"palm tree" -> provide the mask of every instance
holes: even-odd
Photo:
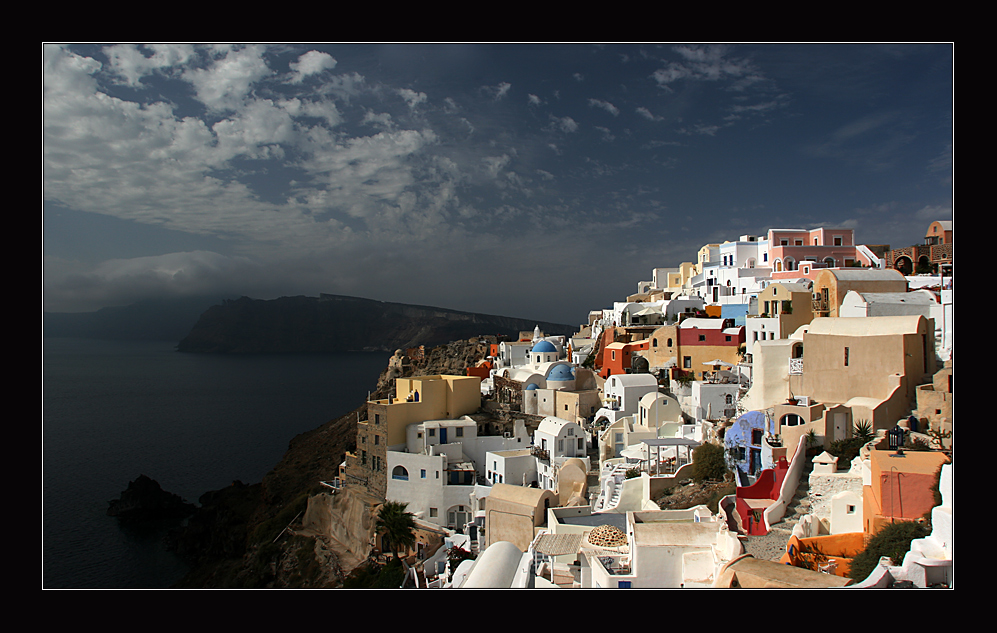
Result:
[[[415,527],[414,514],[406,511],[407,503],[391,501],[386,501],[380,508],[375,527],[377,533],[385,533],[394,556],[395,561],[399,559],[398,552],[401,548],[409,549],[415,545]]]

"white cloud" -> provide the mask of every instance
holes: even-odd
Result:
[[[606,101],[590,98],[588,101],[589,105],[593,107],[597,107],[604,110],[608,112],[614,116],[618,116],[619,110],[612,104]]]
[[[159,69],[182,65],[195,56],[194,47],[189,45],[165,45],[157,44],[140,47],[128,44],[104,47],[103,51],[108,58],[111,71],[120,77],[127,86],[138,86],[143,77]],[[151,56],[146,56],[145,51],[151,52]]]
[[[418,92],[405,88],[396,91],[406,102],[409,108],[413,109],[420,104],[427,102],[427,94],[420,92]]]
[[[485,165],[485,169],[490,178],[494,179],[498,177],[501,171],[511,162],[511,158],[506,153],[501,156],[484,157],[482,161]]]
[[[387,131],[395,129],[395,126],[391,116],[389,113],[375,113],[371,110],[367,110],[364,117],[361,122],[364,125],[373,125]]]
[[[544,102],[536,95],[528,94],[528,104],[536,106],[540,105]]]
[[[291,62],[289,66],[293,72],[291,79],[291,84],[298,84],[303,82],[305,78],[318,74],[326,70],[330,70],[335,68],[337,64],[337,60],[327,53],[312,50],[304,54],[299,57],[297,62]]]
[[[250,88],[263,78],[273,74],[263,58],[264,48],[256,46],[224,51],[225,55],[212,63],[208,68],[187,70],[182,76],[195,87],[197,98],[210,109],[220,111],[238,109],[249,95]]]
[[[491,95],[495,101],[504,98],[511,88],[511,84],[507,82],[503,82],[495,86],[486,86],[482,87],[482,90]]]
[[[570,117],[555,117],[551,115],[551,119],[558,129],[559,128],[562,132],[571,133],[578,131],[578,123]]]
[[[236,116],[217,122],[212,129],[216,135],[219,149],[227,159],[232,157],[241,156],[252,158],[280,157],[284,154],[279,144],[291,142],[295,136],[295,127],[288,110],[268,100],[255,100],[247,104]]]
[[[736,80],[752,76],[752,82],[762,80],[761,76],[749,61],[742,59],[733,59],[728,56],[729,47],[721,45],[709,45],[707,46],[677,46],[673,48],[685,61],[671,62],[651,75],[661,87],[667,88],[670,84],[683,79],[706,81],[718,81],[722,79]],[[743,81],[738,87],[742,90],[745,85]]]
[[[647,108],[643,107],[636,108],[636,112],[643,117],[651,121],[657,122],[663,120],[663,117],[657,116],[650,112]]]
[[[258,264],[245,257],[231,257],[208,251],[193,251],[127,259],[106,260],[91,268],[78,264],[46,257],[45,265],[46,281],[44,303],[47,311],[78,310],[94,310],[109,305],[122,305],[146,298],[194,296],[237,293],[266,274],[266,270]]]

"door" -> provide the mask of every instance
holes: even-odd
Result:
[[[447,429],[444,427],[440,427],[440,440],[441,444],[446,444],[447,442]]]
[[[848,415],[843,412],[835,412],[833,416],[834,424],[834,440],[841,440],[846,438],[846,433],[848,429],[847,422]]]

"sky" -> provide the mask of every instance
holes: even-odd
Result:
[[[491,44],[43,45],[43,302],[45,311],[76,312],[160,297],[244,295],[260,299],[327,293],[572,324],[586,322],[588,313],[625,299],[655,269],[694,260],[699,247],[777,228],[853,227],[857,243],[903,246],[921,243],[930,222],[952,218],[953,46],[944,44],[776,44]]]

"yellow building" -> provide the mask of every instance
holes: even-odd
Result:
[[[758,294],[757,313],[752,316],[766,315],[774,318],[778,318],[779,326],[778,338],[783,339],[787,338],[801,326],[809,323],[813,320],[812,299],[811,291],[804,284],[794,283],[772,283]],[[749,336],[749,342],[754,342],[757,338]]]
[[[387,485],[387,469],[386,451],[393,447],[404,447],[406,443],[406,427],[410,424],[420,423],[429,420],[449,420],[478,411],[481,402],[480,378],[475,376],[436,375],[396,379],[395,398],[367,402],[367,419],[358,423],[356,453],[346,453],[346,482],[365,486],[369,492],[384,497]]]

